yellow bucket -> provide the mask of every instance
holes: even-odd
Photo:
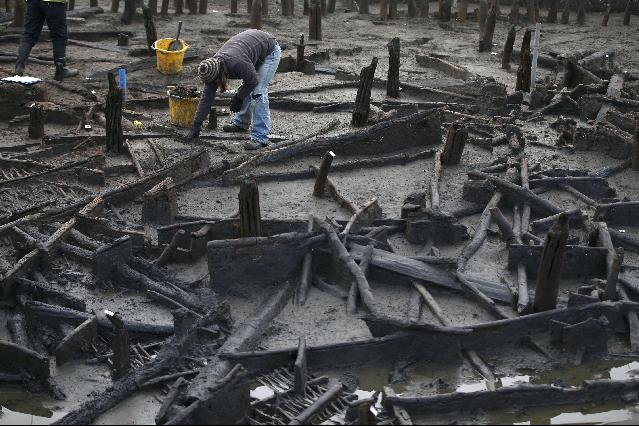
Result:
[[[165,38],[155,41],[151,47],[156,51],[157,61],[157,70],[163,74],[168,75],[178,74],[181,72],[185,53],[190,46],[180,39],[181,49],[177,51],[167,51],[169,45],[175,40],[171,38]]]
[[[174,95],[170,91],[168,92],[169,98],[170,122],[175,125],[188,128],[192,126],[193,124],[200,97],[182,97]]]

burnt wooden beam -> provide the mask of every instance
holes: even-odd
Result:
[[[609,300],[617,300],[617,283],[624,257],[623,248],[615,248],[613,244],[611,236],[606,223],[604,222],[598,222],[596,225],[599,245],[605,248],[607,252],[606,257],[606,284],[605,297]]]
[[[55,349],[54,352],[56,359],[56,363],[58,366],[62,365],[71,360],[78,357],[78,352],[82,350],[82,348],[89,348],[91,343],[97,338],[98,326],[97,316],[95,316],[87,320],[77,327],[58,344]]]
[[[519,65],[517,73],[516,85],[515,90],[520,90],[526,92],[530,92],[531,78],[532,56],[530,46],[532,34],[530,29],[527,29],[524,35],[520,56]]]
[[[296,359],[294,365],[294,391],[296,395],[304,395],[307,383],[308,372],[307,365],[306,341],[304,336],[300,336],[298,342],[298,351]]]
[[[480,52],[491,51],[492,49],[493,39],[496,21],[497,19],[497,11],[495,5],[492,5],[488,13],[484,32],[480,35],[479,50]]]
[[[599,204],[595,211],[594,220],[602,221],[606,222],[609,226],[613,226],[636,225],[639,212],[639,201],[628,201],[626,202],[618,202],[606,204]]]

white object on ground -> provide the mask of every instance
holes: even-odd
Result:
[[[17,76],[2,78],[0,81],[5,82],[12,82],[27,85],[31,85],[36,84],[40,82],[42,82],[42,80],[38,78],[26,76],[21,76],[15,75]]]

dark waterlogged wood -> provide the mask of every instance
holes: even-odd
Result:
[[[389,61],[389,65],[387,77],[387,84],[386,88],[387,92],[387,96],[394,98],[399,98],[400,94],[400,80],[399,76],[400,60],[400,39],[396,36],[388,43]]]
[[[557,22],[558,12],[560,0],[550,0],[549,8],[548,9],[548,13],[546,21],[549,23],[556,24]]]
[[[454,123],[449,127],[443,152],[442,151],[441,160],[442,164],[447,165],[455,165],[460,163],[463,154],[468,134],[468,129],[462,124],[464,123],[458,121]]]
[[[249,178],[242,182],[240,186],[240,191],[238,196],[239,200],[240,232],[241,238],[250,237],[257,237],[261,236],[261,217],[259,197],[259,190],[256,182],[254,178]]]
[[[143,10],[144,25],[146,34],[147,46],[151,55],[153,52],[152,46],[158,38],[155,23],[153,19],[153,14],[149,8],[143,5],[142,12]]]
[[[609,3],[608,7],[607,7],[603,17],[602,20],[602,26],[608,26],[609,19],[612,7],[612,3]]]
[[[513,50],[515,40],[516,36],[516,29],[515,25],[512,25],[509,31],[502,55],[502,69],[510,69],[510,62]],[[517,0],[512,0],[515,1]]]
[[[305,51],[305,46],[304,33],[300,34],[300,40],[298,45],[297,46],[296,69],[298,72],[302,72],[304,68],[305,62],[305,57],[304,59]]]
[[[335,158],[335,154],[331,151],[328,151],[324,156],[317,175],[315,182],[313,193],[314,196],[319,197],[323,195],[325,191],[327,177],[333,160]]]
[[[625,10],[624,14],[623,23],[624,26],[628,26],[630,25],[630,21],[633,5],[633,0],[628,0]]]
[[[41,139],[44,135],[44,130],[45,114],[42,105],[38,103],[34,103],[30,108],[28,134],[29,138],[34,139]]]
[[[113,362],[115,371],[114,372],[114,378],[119,379],[125,376],[129,371],[131,366],[129,340],[128,333],[121,318],[117,313],[113,314],[107,313],[106,318],[113,324],[114,330],[112,340]]]
[[[309,40],[322,40],[322,22],[321,5],[318,0],[312,0],[311,3],[309,13]]]
[[[309,284],[311,281],[312,267],[312,263],[313,255],[311,250],[308,250],[304,257],[301,276],[300,281],[300,285],[298,290],[297,299],[298,304],[302,306],[305,304],[307,297]],[[313,232],[314,226],[314,219],[312,215],[309,218],[307,230],[309,233]]]
[[[569,24],[570,18],[570,6],[571,2],[565,2],[564,5],[562,12],[561,20],[561,24]]]
[[[480,52],[491,51],[492,49],[494,32],[497,18],[497,11],[494,5],[489,10],[484,31],[480,38],[479,49]]]
[[[250,18],[250,28],[253,29],[258,29],[258,30],[262,28],[262,0],[256,0],[252,2]]]
[[[368,121],[370,110],[370,100],[376,67],[378,62],[378,58],[374,57],[369,66],[362,68],[360,75],[360,79],[353,112],[351,124],[355,127],[361,127],[366,125]]]
[[[122,118],[122,114],[123,94],[116,83],[114,74],[109,72],[108,77],[109,89],[107,95],[105,110],[106,126],[106,148],[108,152],[112,152],[120,154],[125,152],[125,148],[123,143]]]
[[[521,50],[515,90],[519,91],[530,92],[531,77],[532,57],[530,47],[532,33],[528,28],[525,32]]]
[[[535,293],[534,308],[535,312],[540,312],[555,309],[558,295],[561,276],[561,267],[569,232],[568,221],[568,216],[562,214],[556,223],[547,235],[537,277],[537,281]]]

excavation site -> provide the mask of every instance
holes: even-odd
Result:
[[[639,424],[639,1],[631,0],[207,0],[0,0],[0,425],[223,424],[258,425],[563,424]]]

